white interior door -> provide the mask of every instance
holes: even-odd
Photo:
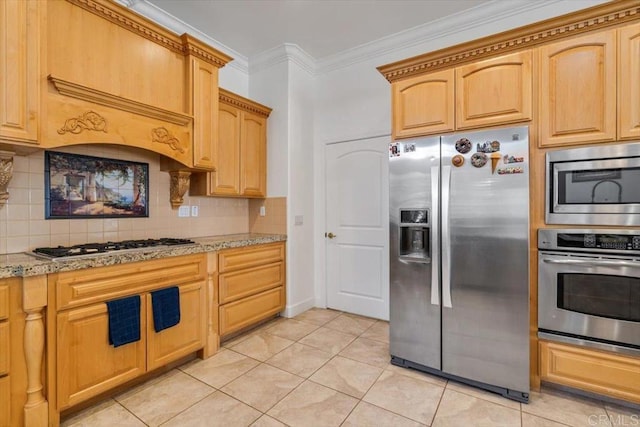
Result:
[[[326,232],[336,236],[326,238],[327,282],[327,307],[357,314],[387,320],[389,316],[388,207],[388,170],[389,136],[335,144],[326,147],[327,196],[326,201]]]

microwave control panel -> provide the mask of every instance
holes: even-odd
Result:
[[[589,230],[586,232],[580,232],[580,230],[544,229],[539,229],[539,248],[544,249],[572,250],[614,251],[621,252],[625,252],[629,251],[640,252],[640,231],[612,233],[607,230]]]

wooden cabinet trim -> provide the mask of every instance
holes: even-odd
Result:
[[[9,318],[9,285],[0,285],[0,320]]]
[[[391,83],[419,75],[476,61],[499,56],[516,51],[526,49],[593,31],[640,20],[640,6],[637,2],[621,1],[614,1],[579,11],[482,38],[377,67],[378,71]]]
[[[631,139],[635,140],[640,139],[640,24],[635,24],[618,29],[618,138],[622,140]]]
[[[253,100],[246,98],[222,88],[219,88],[219,101],[222,103],[227,104],[239,109],[256,114],[262,117],[266,118],[271,114],[272,109]]]
[[[10,355],[11,351],[10,340],[10,326],[8,321],[0,322],[0,349],[2,349],[0,352],[0,376],[4,375],[9,373],[10,367]]]

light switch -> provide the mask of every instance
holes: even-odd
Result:
[[[259,212],[260,216],[265,216],[266,214],[266,208],[265,206],[261,206]]]
[[[295,226],[296,225],[303,225],[303,215],[296,215],[294,219]]]
[[[191,205],[191,216],[194,217],[198,217],[199,211],[199,207],[197,205],[193,205],[192,207]]]

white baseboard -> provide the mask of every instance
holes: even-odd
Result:
[[[289,318],[294,317],[311,308],[315,306],[314,303],[314,299],[313,297],[298,303],[291,305],[287,305],[284,310],[284,311],[280,313],[282,317]]]

